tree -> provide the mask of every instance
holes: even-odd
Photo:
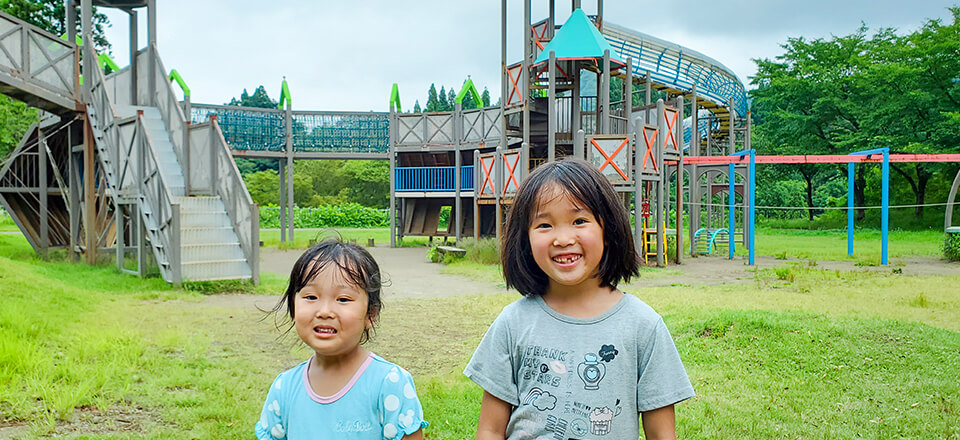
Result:
[[[481,95],[482,105],[482,107],[490,107],[490,95],[489,91],[485,86],[484,89]]]
[[[452,110],[448,107],[447,93],[445,89],[445,86],[441,86],[441,88],[438,94],[437,101],[437,111],[443,112],[444,111],[448,111]]]
[[[227,105],[231,105],[258,108],[277,108],[278,102],[271,99],[268,94],[264,86],[260,85],[255,90],[254,95],[249,95],[246,88],[244,89],[239,99],[233,97]]]
[[[446,110],[444,111],[452,111],[455,109],[456,93],[455,91],[452,87],[448,92]]]
[[[416,100],[413,109],[413,113],[421,113],[422,111],[422,109],[419,103],[419,100]]]
[[[429,89],[428,94],[428,98],[426,102],[425,112],[435,112],[439,111],[440,105],[439,103],[437,91],[434,84],[432,83]]]

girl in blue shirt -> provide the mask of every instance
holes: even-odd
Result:
[[[255,433],[259,440],[304,439],[422,439],[422,428],[427,426],[411,375],[402,368],[366,350],[360,345],[368,340],[381,308],[381,281],[379,267],[371,255],[362,247],[333,240],[327,240],[307,250],[293,266],[288,287],[273,311],[286,310],[300,339],[315,351],[310,359],[278,375],[269,390]]]

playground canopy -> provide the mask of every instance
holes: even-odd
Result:
[[[578,8],[572,14],[535,60],[534,65],[538,65],[548,61],[550,52],[553,51],[557,60],[591,60],[602,59],[605,51],[609,51],[611,62],[623,67],[627,64],[620,59],[616,52],[582,10]]]

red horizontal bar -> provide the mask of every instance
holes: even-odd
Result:
[[[788,156],[762,155],[756,156],[755,163],[782,164],[846,163],[879,163],[883,161],[883,154],[874,154],[870,156],[854,155],[792,155]],[[960,154],[889,154],[889,161],[901,163],[908,162],[960,162]],[[683,158],[684,164],[717,164],[740,163],[749,163],[749,156],[687,156]]]

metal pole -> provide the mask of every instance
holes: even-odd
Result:
[[[395,145],[397,137],[396,131],[399,127],[398,121],[398,117],[392,101],[391,100],[389,117],[390,125],[388,130],[389,134],[389,159],[390,163],[389,168],[389,183],[390,189],[388,210],[390,218],[390,244],[391,248],[396,247],[396,147]]]
[[[848,183],[847,206],[847,248],[848,256],[853,256],[854,252],[854,201],[855,183],[854,179],[855,171],[855,162],[849,162],[847,167],[848,171]]]
[[[549,53],[548,65],[548,130],[547,135],[548,139],[547,162],[551,162],[556,160],[556,133],[557,129],[556,100],[556,58],[555,51],[551,50]]]
[[[479,199],[482,192],[482,187],[480,186],[482,183],[483,168],[480,159],[480,154],[478,148],[473,151],[474,162],[474,190],[473,205],[474,203],[473,218],[474,222],[473,226],[474,240],[479,240],[480,228],[481,225],[479,209]]]
[[[148,0],[147,4],[148,10],[148,49],[149,53],[148,74],[149,86],[148,84],[149,98],[146,104],[157,106],[157,101],[156,93],[157,81],[156,75],[157,73],[157,56],[156,52],[157,36],[157,19],[156,0]]]
[[[750,189],[749,206],[749,264],[754,266],[755,262],[755,208],[755,181],[756,177],[755,166],[756,152],[751,150],[749,154],[750,155],[749,174],[749,185]]]
[[[530,28],[531,16],[531,0],[524,0],[524,12],[523,31],[524,53],[520,78],[522,78],[522,133],[523,137],[522,142],[529,146],[530,142],[530,79],[531,43],[532,33]],[[499,218],[498,220],[498,232],[499,230]],[[505,144],[500,146],[506,148]]]
[[[502,210],[501,201],[501,194],[502,190],[500,185],[502,180],[502,163],[503,159],[502,154],[503,148],[502,146],[498,146],[493,157],[492,171],[493,175],[492,181],[493,181],[495,199],[496,205],[495,214],[496,216],[495,231],[497,239],[501,239]],[[525,143],[522,148],[523,150],[527,149]]]
[[[575,60],[571,62],[573,81],[573,88],[571,92],[571,133],[577,133],[582,127],[582,107],[580,91],[581,84],[580,77],[580,63]],[[581,154],[580,158],[584,158]]]
[[[77,249],[77,245],[79,241],[80,211],[79,194],[80,180],[77,168],[77,162],[74,156],[74,145],[72,136],[75,123],[71,123],[67,130],[68,159],[69,196],[68,201],[69,205],[69,253],[75,261],[78,257]]]
[[[883,149],[882,177],[881,229],[882,238],[881,249],[881,265],[888,265],[888,237],[889,215],[889,149]]]
[[[624,86],[623,89],[624,111],[624,117],[626,121],[626,126],[625,133],[634,133],[632,113],[633,109],[632,91],[633,79],[633,73],[632,58],[628,57],[626,61],[626,66]]]
[[[641,171],[643,154],[639,150],[646,147],[642,144],[642,134],[644,129],[644,125],[639,117],[633,123],[632,141],[635,146],[636,153],[634,155],[634,245],[640,255],[647,251],[642,246],[643,240],[642,217],[642,184]]]
[[[735,219],[735,166],[732,162],[728,164],[728,210],[728,258],[733,260],[735,251],[735,241],[734,236],[736,224]]]
[[[729,139],[728,154],[732,154],[736,152],[735,143],[735,132],[734,128],[735,122],[735,113],[733,101],[731,97],[728,102],[729,104],[728,108],[729,110],[728,116],[729,118]]]
[[[138,40],[138,13],[133,9],[128,9],[129,19],[129,54],[130,62],[129,66],[131,79],[130,84],[130,105],[137,105],[137,66],[136,59],[139,45]]]
[[[95,186],[94,178],[95,172],[94,149],[94,140],[91,127],[88,120],[88,116],[85,112],[83,115],[84,135],[84,164],[83,168],[85,217],[84,218],[86,253],[87,263],[92,265],[96,263],[97,253],[98,247],[96,221]],[[90,0],[84,0],[89,5]]]
[[[66,33],[69,42],[76,42],[76,21],[77,17],[76,8],[76,0],[65,0],[66,26]]]
[[[610,69],[610,51],[608,49],[604,51],[603,58],[601,92],[601,96],[599,97],[600,109],[600,132],[603,134],[610,134]]]
[[[279,180],[279,209],[280,231],[280,238],[281,242],[286,242],[287,225],[286,208],[286,164],[284,161],[278,160]]]
[[[694,237],[695,231],[699,228],[700,220],[700,205],[701,197],[699,194],[699,177],[697,165],[689,165],[688,179],[689,197],[690,204],[689,211],[689,226],[688,235],[691,246],[691,256],[695,256]],[[698,106],[697,87],[695,83],[691,92],[691,134],[688,151],[690,156],[699,156],[700,140],[700,135],[698,129]]]
[[[683,237],[683,173],[684,169],[683,164],[684,154],[682,146],[683,132],[682,121],[685,119],[683,114],[684,108],[683,95],[677,97],[677,110],[678,112],[675,137],[676,136],[679,155],[676,167],[676,207],[675,211],[676,219],[676,261],[678,265],[682,262]]]
[[[285,114],[285,121],[286,125],[285,129],[286,145],[287,176],[287,208],[289,235],[290,242],[295,243],[294,235],[295,227],[294,198],[294,182],[293,178],[294,172],[292,118],[292,111],[290,103],[287,102]]]
[[[665,202],[664,181],[667,179],[665,170],[663,168],[663,152],[666,141],[664,110],[665,106],[663,100],[659,99],[656,106],[657,122],[657,143],[656,162],[660,175],[657,181],[656,221],[657,239],[657,260],[658,266],[664,266],[666,261],[665,254],[664,208]]]
[[[461,238],[462,208],[461,191],[461,140],[462,136],[461,132],[462,128],[462,103],[455,103],[454,124],[453,128],[455,140],[455,158],[454,177],[455,199],[454,213],[456,242],[460,244]],[[482,103],[478,103],[478,107],[482,107]],[[482,121],[483,117],[482,114],[480,120]]]
[[[38,180],[40,228],[40,252],[42,257],[46,258],[49,245],[49,220],[48,195],[47,156],[46,152],[47,146],[47,141],[38,121],[37,129],[38,141],[37,147],[38,155]]]
[[[583,129],[578,129],[575,133],[574,139],[574,143],[573,148],[574,156],[579,159],[585,159],[585,133]]]

